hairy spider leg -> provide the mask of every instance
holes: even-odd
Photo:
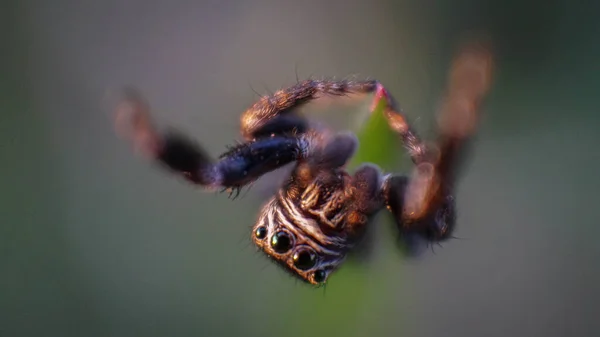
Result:
[[[413,157],[416,166],[410,179],[402,176],[389,176],[384,183],[383,192],[387,208],[394,214],[401,231],[407,234],[417,233],[429,241],[442,241],[451,237],[455,226],[456,212],[454,193],[455,180],[462,160],[466,154],[468,144],[474,133],[479,111],[479,107],[491,81],[492,58],[488,50],[475,45],[461,50],[455,59],[450,74],[447,96],[438,116],[437,131],[437,140],[432,146],[422,149],[420,155]],[[399,131],[406,145],[406,135],[402,133],[407,127],[403,121],[398,121],[400,115],[388,110],[386,116],[392,128]],[[380,95],[388,95],[384,91]]]
[[[152,122],[149,111],[149,106],[140,94],[131,88],[124,91],[124,97],[117,108],[117,127],[126,132],[131,138],[136,147],[152,159],[161,163],[172,172],[183,176],[191,183],[212,189],[223,188],[235,190],[245,186],[264,174],[294,161],[310,157],[314,146],[320,144],[322,136],[316,133],[308,133],[297,136],[289,135],[280,135],[273,137],[262,138],[232,146],[216,160],[211,159],[209,155],[195,142],[178,132],[173,130],[162,132],[157,131]],[[335,161],[339,159],[326,150],[324,159],[326,166],[328,160]],[[130,121],[125,121],[128,116]]]
[[[337,96],[347,95],[353,93],[372,93],[377,85],[377,81],[358,81],[342,80],[338,81],[326,80],[303,80],[290,87],[279,90],[271,95],[262,97],[241,115],[241,133],[244,138],[250,140],[275,134],[284,134],[291,133],[295,134],[307,132],[309,128],[308,121],[303,117],[296,114],[294,110],[312,100],[317,99],[320,95]]]
[[[415,163],[423,160],[425,153],[425,146],[410,126],[402,112],[396,105],[394,100],[380,82],[372,80],[304,80],[288,88],[282,89],[271,95],[262,97],[241,115],[241,133],[244,138],[251,140],[274,135],[287,134],[301,134],[309,131],[308,121],[303,117],[298,115],[294,110],[310,101],[326,96],[342,96],[354,94],[376,94],[371,110],[372,112],[380,99],[385,99],[388,105],[385,115],[387,121],[391,128],[401,135],[404,146]]]

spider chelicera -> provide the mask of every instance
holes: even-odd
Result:
[[[491,57],[477,49],[467,49],[455,59],[450,78],[449,91],[438,119],[438,138],[434,144],[425,144],[412,129],[386,89],[377,80],[305,80],[260,99],[241,115],[241,131],[244,141],[230,148],[216,160],[211,159],[199,145],[175,131],[159,132],[152,125],[148,106],[142,97],[134,91],[128,91],[117,110],[118,126],[128,126],[134,143],[147,154],[172,172],[179,174],[192,183],[210,189],[227,189],[235,191],[255,181],[263,175],[290,163],[295,163],[290,175],[275,194],[263,207],[253,228],[252,238],[257,247],[293,275],[313,285],[322,285],[344,260],[347,254],[362,237],[371,217],[385,207],[393,214],[401,234],[418,236],[429,242],[441,242],[451,237],[455,224],[455,202],[453,194],[456,171],[466,142],[474,132],[479,104],[490,83]],[[366,163],[350,173],[344,168],[358,146],[357,138],[350,132],[334,132],[324,128],[316,128],[294,110],[300,106],[319,97],[374,93],[376,103],[383,98],[387,104],[384,115],[391,129],[397,133],[415,165],[412,175],[384,173],[374,164]],[[124,122],[125,116],[130,118],[129,124]]]

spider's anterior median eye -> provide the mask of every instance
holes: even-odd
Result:
[[[264,239],[267,235],[267,230],[266,228],[261,226],[261,227],[256,228],[255,233],[256,238],[260,239]]]
[[[293,258],[293,262],[295,267],[301,270],[307,270],[313,268],[316,263],[316,254],[312,249],[308,248],[300,248],[294,253]]]
[[[314,274],[314,281],[318,283],[320,283],[324,282],[327,275],[325,271],[323,270],[317,270]]]
[[[271,245],[275,252],[280,253],[284,253],[291,249],[292,245],[292,240],[289,234],[285,232],[281,231],[274,234],[271,239]]]

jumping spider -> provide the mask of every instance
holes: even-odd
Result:
[[[181,175],[191,183],[211,189],[223,188],[235,191],[253,182],[263,175],[295,161],[291,174],[278,191],[262,208],[252,232],[252,240],[262,251],[292,274],[313,285],[322,285],[343,262],[347,254],[362,236],[371,216],[386,207],[393,215],[401,233],[419,236],[430,242],[440,242],[451,237],[455,224],[455,206],[453,194],[454,173],[465,142],[473,132],[479,103],[489,81],[489,60],[480,56],[467,60],[458,58],[451,78],[450,91],[439,120],[437,143],[428,146],[420,140],[381,83],[375,80],[306,80],[261,98],[241,115],[241,133],[246,141],[232,147],[214,161],[196,144],[175,131],[160,133],[152,126],[146,102],[131,90],[118,108],[119,126],[125,114],[132,118],[131,129],[134,142],[147,154],[173,172]],[[344,167],[358,146],[357,138],[349,132],[335,133],[323,128],[315,128],[293,110],[320,96],[340,96],[375,93],[375,103],[384,98],[388,104],[384,114],[389,125],[399,136],[416,167],[411,177],[394,174],[384,174],[375,164],[364,164],[351,175]]]

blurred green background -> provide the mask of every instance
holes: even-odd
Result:
[[[598,41],[600,5],[561,1],[490,1],[486,0],[410,1],[142,1],[3,1],[0,7],[1,60],[0,77],[1,185],[0,220],[0,336],[349,336],[594,336],[599,332],[600,286],[598,212],[594,209],[600,185],[598,175],[600,48]],[[428,136],[457,41],[470,30],[484,31],[493,39],[497,61],[494,88],[488,100],[479,135],[458,192],[459,222],[455,240],[413,261],[396,252],[395,233],[383,215],[376,225],[374,254],[359,269],[350,265],[334,276],[325,291],[301,286],[250,247],[248,235],[261,202],[255,191],[233,202],[223,195],[200,192],[133,155],[129,145],[116,138],[104,98],[107,91],[127,82],[137,85],[149,96],[161,125],[173,125],[193,135],[215,156],[238,136],[239,114],[257,98],[250,86],[261,93],[294,83],[296,67],[300,76],[375,77],[387,85],[421,132]]]

